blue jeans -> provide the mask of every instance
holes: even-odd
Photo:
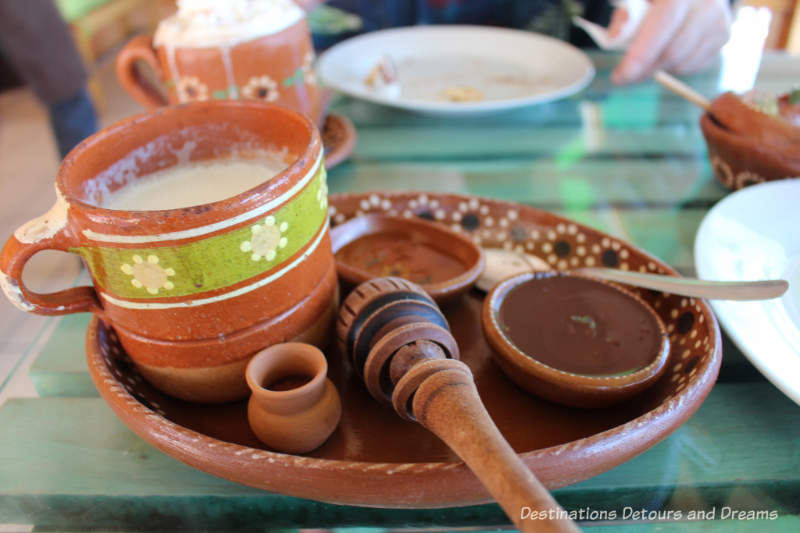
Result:
[[[61,158],[65,157],[67,153],[85,138],[96,132],[98,128],[95,110],[87,90],[84,88],[72,97],[49,105],[49,115],[53,133],[56,139]]]

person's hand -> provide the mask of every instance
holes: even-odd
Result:
[[[307,12],[312,10],[322,4],[326,0],[293,0],[297,5]]]
[[[612,73],[612,81],[621,84],[642,80],[658,69],[684,74],[699,70],[710,64],[728,39],[731,20],[730,6],[727,0],[652,0],[650,8],[622,60]],[[611,32],[620,27],[626,17],[624,10],[616,9],[609,28]]]

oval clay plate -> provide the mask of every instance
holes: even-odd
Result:
[[[222,405],[190,404],[162,395],[144,381],[121,348],[113,331],[94,317],[87,333],[88,368],[99,392],[125,424],[149,443],[187,464],[223,478],[270,491],[334,503],[386,507],[444,507],[483,503],[492,500],[475,476],[441,441],[419,425],[401,420],[393,411],[371,399],[363,384],[333,347],[327,350],[330,376],[342,397],[343,413],[339,426],[323,446],[303,457],[269,451],[254,437],[246,421],[246,401]],[[481,333],[480,317],[483,294],[475,290],[456,299],[444,309],[461,350],[461,357],[474,372],[479,392],[493,420],[523,460],[549,489],[565,486],[604,472],[648,449],[680,426],[700,405],[715,382],[721,359],[721,343],[717,323],[705,302],[645,290],[637,291],[663,319],[671,336],[672,346],[667,373],[651,388],[628,401],[606,409],[578,409],[553,404],[526,393],[507,379],[492,361],[490,351]],[[520,249],[539,256],[556,268],[597,265],[672,274],[672,269],[624,242],[543,211],[509,203],[475,197],[426,193],[371,193],[331,196],[329,205],[333,225],[369,211],[436,220],[472,237],[482,245]]]

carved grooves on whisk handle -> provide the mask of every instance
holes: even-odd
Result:
[[[399,278],[378,278],[361,284],[349,294],[342,305],[337,326],[337,334],[341,352],[350,358],[373,397],[382,402],[391,404],[401,417],[419,422],[438,436],[461,457],[498,501],[511,519],[523,531],[578,531],[569,520],[525,521],[521,520],[521,508],[528,506],[535,510],[563,511],[504,439],[481,402],[469,367],[459,360],[458,347],[440,310],[431,298],[419,286]]]
[[[431,358],[427,360],[418,362],[403,374],[396,384],[392,398],[392,404],[396,412],[403,418],[407,420],[418,421],[426,427],[426,403],[421,407],[416,400],[416,394],[421,385],[437,373],[448,371],[460,372],[470,382],[473,378],[472,374],[467,365],[460,361],[452,359],[436,358]]]
[[[370,393],[378,400],[384,403],[390,403],[394,384],[390,377],[390,363],[396,352],[407,345],[412,345],[419,340],[426,340],[438,347],[440,355],[434,355],[429,346],[430,357],[458,359],[458,347],[450,332],[446,319],[430,296],[418,286],[403,279],[387,277],[371,280],[360,285],[350,293],[342,305],[337,325],[337,336],[341,352],[349,357],[354,368],[364,380]]]

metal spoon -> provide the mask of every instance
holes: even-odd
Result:
[[[671,294],[708,299],[725,300],[764,300],[780,297],[789,287],[788,281],[780,279],[774,280],[744,281],[711,281],[698,279],[655,274],[648,274],[601,267],[587,267],[572,270],[602,279],[660,291]],[[552,270],[548,264],[537,257],[519,252],[497,249],[485,249],[486,265],[484,272],[478,279],[476,286],[487,292],[500,281],[520,272]]]

